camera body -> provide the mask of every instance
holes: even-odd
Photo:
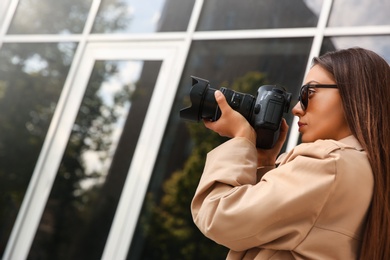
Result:
[[[283,113],[287,113],[289,109],[292,95],[286,91],[281,87],[273,85],[264,85],[259,87],[256,96],[238,92],[222,87],[220,90],[225,96],[228,103],[231,107],[245,117],[246,119],[255,130],[257,135],[256,142],[256,147],[264,149],[271,149],[275,144],[279,136],[280,129]],[[192,81],[192,87],[190,94],[191,106],[180,110],[180,118],[199,122],[201,119],[215,121],[220,118],[221,112],[214,97],[214,93],[216,89],[211,88],[208,80],[202,79],[191,75]]]

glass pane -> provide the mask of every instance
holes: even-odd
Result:
[[[87,17],[92,1],[93,0],[55,0],[57,1],[47,0],[32,1],[30,0],[20,0],[16,10],[16,12],[9,29],[8,34],[67,34],[82,33]]]
[[[189,104],[182,104],[188,96],[191,85],[190,74],[210,80],[212,87],[217,88],[224,86],[246,93],[254,95],[258,87],[267,83],[283,85],[294,94],[290,108],[296,103],[298,90],[302,83],[312,41],[311,37],[298,39],[266,39],[258,40],[194,41],[191,49],[162,143],[142,211],[127,259],[226,259],[226,248],[219,246],[203,236],[193,223],[189,207],[204,166],[206,153],[225,140],[204,127],[202,123],[187,123],[179,118],[179,110]],[[285,117],[290,125],[293,118],[291,114]]]
[[[96,18],[92,32],[95,33],[141,33],[162,32],[185,31],[187,28],[195,0],[146,0],[142,1],[136,0],[102,0],[100,8]]]
[[[0,50],[0,112],[0,180],[1,185],[0,206],[0,255],[3,254],[8,239],[31,177],[56,106],[72,60],[76,45],[72,43],[38,43],[5,43]]]
[[[359,26],[382,25],[386,25],[390,24],[389,14],[390,6],[390,1],[386,0],[375,1],[369,0],[362,0],[357,2],[353,1],[338,0],[334,0],[329,21],[327,26]]]
[[[319,11],[322,4],[322,0],[313,1],[305,0],[280,0],[276,1],[272,0],[243,0],[239,1],[235,0],[208,0],[204,2],[202,11],[197,28],[198,31],[221,30],[257,29],[268,28],[284,28],[307,27],[315,27],[317,24]]]
[[[144,119],[161,65],[162,61],[97,61],[92,73],[62,161],[29,255],[29,259],[84,259],[100,259],[102,254],[115,212],[132,159]]]
[[[375,52],[381,56],[390,64],[390,45],[388,44],[390,41],[390,35],[385,36],[365,36],[343,37],[329,37],[325,38],[321,50],[321,54],[324,54],[325,52],[332,51],[339,49],[349,48],[358,46],[364,48],[371,50]]]

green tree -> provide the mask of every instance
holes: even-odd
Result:
[[[0,196],[0,253],[3,253],[13,225],[23,199],[60,95],[78,43],[65,43],[6,43],[1,46],[0,55],[0,162],[0,188],[2,192]],[[100,186],[96,185],[88,190],[82,189],[80,185],[84,180],[101,178],[98,172],[86,174],[82,152],[88,150],[102,151],[100,160],[105,160],[112,130],[110,126],[118,116],[114,107],[106,107],[98,95],[99,86],[104,79],[116,72],[116,67],[99,64],[90,80],[91,86],[88,88],[58,173],[51,197],[47,204],[40,226],[46,235],[35,237],[34,246],[40,246],[38,251],[31,250],[30,259],[53,259],[53,254],[62,254],[66,257],[71,252],[69,244],[74,241],[73,237],[79,225],[87,222],[87,216],[92,214],[93,208],[91,201],[97,201]],[[19,3],[14,17],[7,33],[12,34],[57,34],[82,33],[93,0],[52,1],[48,0],[26,0]],[[97,23],[99,28],[117,29],[126,24],[125,12],[123,11],[109,17],[117,22],[113,23],[102,17]],[[125,85],[115,102],[119,107],[130,98]]]
[[[0,162],[0,188],[2,192],[0,196],[0,221],[0,252],[3,252],[14,221],[28,185],[48,128],[64,83],[76,45],[71,43],[60,45],[64,51],[59,51],[57,43],[47,43],[33,44],[13,43],[3,45],[0,54],[0,111]]]
[[[108,106],[99,94],[103,82],[118,72],[117,67],[115,63],[101,61],[96,63],[92,73],[71,134],[47,204],[36,236],[29,255],[29,259],[73,259],[85,254],[89,256],[82,259],[95,259],[101,256],[105,240],[101,238],[100,233],[94,230],[84,229],[92,223],[95,217],[100,217],[96,213],[100,213],[102,201],[100,196],[102,185],[98,180],[105,177],[102,171],[87,172],[85,162],[82,156],[86,151],[93,151],[99,153],[102,162],[109,157],[110,147],[112,143],[110,136],[115,128],[114,124],[118,118],[117,110],[130,100],[132,92],[126,85],[116,94],[114,106]],[[93,184],[90,188],[85,188],[81,185],[84,180],[91,180]],[[95,244],[94,249],[85,247],[87,241],[82,241],[86,236],[90,240],[87,244]],[[51,232],[48,232],[45,227],[49,224],[45,219],[50,219]],[[93,233],[84,234],[88,231]]]
[[[206,154],[211,150],[226,140],[226,138],[221,137],[217,134],[205,128],[203,124],[187,124],[193,144],[192,153],[181,170],[174,172],[169,179],[165,182],[163,188],[164,194],[160,200],[159,195],[150,191],[147,196],[139,226],[143,237],[145,238],[145,242],[142,253],[142,259],[224,259],[227,253],[227,249],[206,238],[194,225],[190,211],[190,204],[200,178],[204,166]],[[267,83],[265,75],[258,72],[249,72],[245,75],[235,80],[230,88],[236,91],[253,94],[257,92],[258,87]]]

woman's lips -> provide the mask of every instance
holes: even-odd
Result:
[[[301,122],[298,122],[299,131],[301,131],[301,130],[305,125],[306,127],[306,124]]]

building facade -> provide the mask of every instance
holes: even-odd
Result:
[[[189,207],[208,151],[225,140],[207,130],[201,123],[183,121],[179,116],[179,111],[190,104],[188,97],[192,82],[191,75],[209,80],[213,88],[228,87],[254,96],[258,87],[264,84],[279,84],[293,94],[291,107],[295,105],[300,87],[313,58],[328,51],[357,46],[373,50],[390,62],[390,2],[365,0],[160,0],[1,0],[0,8],[0,184],[2,189],[0,216],[0,249],[3,259],[216,259],[224,257],[228,250],[203,237],[192,222]],[[284,116],[290,126],[288,140],[283,150],[289,150],[299,142],[296,120],[290,113]]]

